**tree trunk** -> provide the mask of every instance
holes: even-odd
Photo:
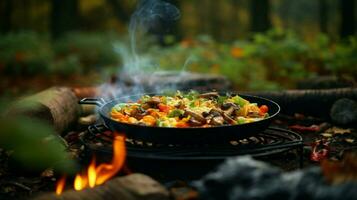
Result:
[[[319,7],[319,23],[320,31],[324,33],[327,33],[328,31],[328,24],[327,26],[328,18],[328,2],[325,0],[320,0],[318,1]]]
[[[207,5],[210,3],[206,1],[208,0],[203,0],[199,1],[194,1],[195,11],[196,9],[198,21],[197,23],[197,27],[199,30],[197,34],[205,34],[209,33],[209,23],[210,23],[207,19],[208,14],[208,10],[209,6]]]
[[[266,31],[271,28],[270,13],[270,4],[269,0],[251,0],[250,7],[250,19],[251,31],[254,32],[262,32]]]
[[[36,30],[36,27],[32,26],[33,25],[32,22],[31,17],[32,17],[31,13],[32,5],[32,1],[30,0],[23,0],[22,2],[18,4],[21,10],[21,19],[22,17],[21,29],[28,30]]]
[[[11,16],[13,9],[13,0],[4,0],[2,3],[1,10],[2,16],[1,14],[0,21],[0,29],[1,33],[6,33],[10,31],[11,29]]]
[[[231,4],[233,8],[232,8],[233,10],[230,22],[231,35],[231,39],[235,40],[239,32],[240,27],[239,22],[238,15],[237,15],[239,7],[241,6],[241,2],[238,1],[240,0],[231,0],[229,3]]]
[[[341,13],[341,21],[340,34],[341,38],[346,38],[346,37],[354,35],[355,31],[355,0],[339,0]]]
[[[221,32],[224,27],[221,21],[221,17],[220,13],[222,12],[222,7],[221,5],[222,1],[215,1],[211,2],[210,0],[209,7],[209,14],[208,18],[210,23],[210,32],[215,40],[219,41],[220,39],[221,41]]]
[[[60,37],[67,32],[76,29],[78,25],[79,5],[79,4],[78,0],[52,0],[51,2],[52,6],[51,11],[51,22],[50,26],[52,38],[56,39]]]
[[[174,35],[176,40],[176,41],[180,41],[182,38],[182,34],[179,21],[180,21],[180,19],[175,22],[174,23],[170,29],[169,34]],[[179,0],[170,0],[169,2],[171,3],[181,11],[180,2]],[[182,13],[181,14],[182,16]]]

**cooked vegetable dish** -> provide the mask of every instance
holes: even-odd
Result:
[[[110,115],[113,120],[124,123],[134,124],[147,126],[168,127],[176,127],[180,128],[193,127],[206,127],[241,124],[258,121],[268,117],[268,107],[265,105],[258,105],[254,102],[250,102],[237,95],[229,95],[221,96],[216,92],[212,92],[200,94],[198,92],[192,91],[185,94],[179,91],[172,95],[159,95],[153,96],[143,95],[137,102],[123,103],[119,103],[112,108]]]

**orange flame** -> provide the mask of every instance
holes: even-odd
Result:
[[[96,160],[95,157],[94,157],[90,165],[89,165],[87,173],[88,173],[88,183],[90,188],[93,188],[95,186],[97,175],[96,171],[95,160]]]
[[[94,156],[92,160],[86,171],[86,174],[77,174],[74,181],[74,189],[78,191],[83,189],[89,186],[91,189],[97,185],[101,185],[109,179],[117,174],[122,167],[125,161],[126,155],[125,140],[125,136],[120,134],[115,133],[113,143],[113,157],[111,163],[103,163],[96,166],[96,160]],[[56,192],[57,195],[61,194],[64,188],[65,180],[59,182],[64,178],[61,178],[57,185]]]
[[[74,189],[78,191],[84,189],[86,187],[87,183],[87,177],[83,176],[79,174],[77,174],[74,181]]]
[[[63,192],[64,186],[65,186],[66,176],[64,176],[60,178],[57,183],[56,188],[56,194],[59,195]]]

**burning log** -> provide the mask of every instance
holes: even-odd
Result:
[[[301,113],[319,117],[324,117],[328,118],[332,105],[338,100],[342,98],[348,98],[352,100],[357,100],[357,88],[342,88],[338,89],[333,89],[311,90],[293,90],[279,91],[275,91],[245,92],[248,94],[259,96],[271,99],[275,101],[280,105],[282,109],[282,113],[288,114]]]
[[[53,87],[32,96],[26,97],[15,102],[13,106],[8,110],[8,115],[24,115],[40,119],[48,123],[53,126],[58,133],[61,133],[70,127],[76,121],[78,117],[80,112],[80,108],[77,97],[71,89],[63,87]]]
[[[142,174],[132,174],[127,176],[115,178],[111,180],[100,186],[98,186],[92,189],[86,189],[81,191],[77,191],[73,190],[66,191],[60,195],[55,195],[54,193],[48,194],[44,194],[33,199],[36,200],[46,200],[50,199],[54,200],[58,199],[59,200],[70,200],[74,199],[79,200],[84,200],[88,199],[95,200],[113,200],[120,199],[133,200],[137,199],[156,200],[169,200],[169,192],[161,184],[147,176]]]

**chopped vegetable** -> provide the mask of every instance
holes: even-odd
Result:
[[[156,119],[152,116],[151,115],[147,115],[146,117],[145,115],[141,121],[145,123],[147,125],[152,126],[156,123]]]
[[[237,122],[238,124],[242,124],[246,123],[246,121],[244,117],[238,117]]]
[[[159,105],[158,103],[158,107],[161,112],[169,113],[170,111],[170,106],[168,106],[164,104],[160,103]]]
[[[152,98],[148,95],[143,95],[140,99],[140,103],[145,103],[151,99]]]
[[[110,115],[112,119],[119,122],[126,123],[150,126],[187,128],[188,127],[204,127],[241,124],[249,123],[261,120],[269,116],[268,112],[269,110],[268,106],[264,105],[258,105],[255,103],[251,103],[238,95],[232,96],[221,96],[216,92],[212,92],[201,94],[195,91],[191,91],[185,94],[179,91],[177,93],[170,96],[157,95],[153,96],[144,95],[135,103],[120,103],[114,106],[110,112]]]
[[[249,104],[249,101],[246,100],[237,95],[231,98],[231,100],[236,104],[242,107],[246,105],[247,104]]]
[[[199,95],[198,92],[191,90],[190,92],[185,95],[184,94],[184,98],[186,98],[190,100],[195,100],[198,96]]]
[[[217,100],[217,102],[220,106],[221,105],[224,103],[225,103],[225,101],[229,98],[226,96],[219,96]]]
[[[264,114],[268,112],[268,106],[264,105],[263,105],[259,107],[261,113]]]
[[[168,115],[168,117],[179,117],[183,115],[184,113],[184,111],[179,109],[175,109],[171,111]]]
[[[182,128],[186,128],[189,127],[189,124],[185,122],[181,121],[182,122],[178,122],[176,125],[176,127]]]

